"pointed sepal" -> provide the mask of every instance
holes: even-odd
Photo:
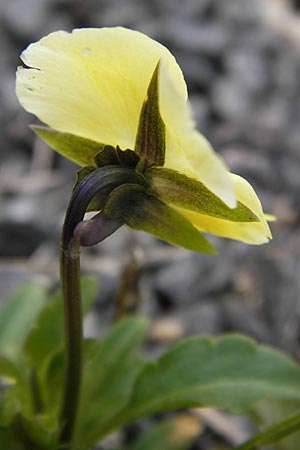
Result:
[[[160,63],[158,62],[149,84],[147,92],[147,96],[143,104],[140,115],[135,146],[135,151],[145,163],[146,167],[154,166],[163,166],[165,157],[165,125],[159,111],[159,71]]]
[[[186,219],[180,214],[153,196],[147,194],[145,189],[141,186],[136,184],[125,184],[114,189],[107,199],[102,213],[110,219],[123,219],[125,223],[131,228],[149,233],[169,243],[194,251],[215,254],[216,252],[212,246],[198,230]]]
[[[68,133],[61,132],[47,127],[42,126],[32,125],[31,128],[34,132],[52,148],[65,157],[82,166],[86,166],[88,165],[95,166],[94,157],[104,146],[104,144]]]
[[[151,191],[163,201],[178,207],[194,211],[198,213],[230,221],[239,222],[255,222],[259,220],[254,213],[239,201],[236,208],[230,208],[217,196],[207,188],[204,184],[197,180],[190,178],[185,175],[170,169],[153,167],[146,171],[145,176],[150,186]]]

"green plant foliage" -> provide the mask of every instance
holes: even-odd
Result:
[[[91,445],[107,433],[109,425],[116,415],[119,414],[128,402],[132,391],[133,384],[143,364],[135,355],[136,351],[144,337],[148,322],[143,318],[129,318],[120,322],[113,327],[99,344],[97,353],[86,367],[84,372],[77,435],[78,446],[83,445]]]
[[[215,339],[200,337],[190,338],[175,346],[157,361],[149,363],[138,361],[131,354],[138,344],[144,331],[137,318],[122,322],[112,329],[99,347],[99,352],[86,369],[79,425],[79,442],[95,442],[106,434],[139,418],[149,416],[162,411],[195,406],[212,406],[225,409],[237,413],[245,413],[257,402],[265,398],[282,399],[300,398],[300,370],[291,360],[282,354],[267,347],[258,345],[250,339],[236,335]]]
[[[57,439],[59,430],[58,417],[53,416],[49,415],[40,415],[35,416],[34,418],[27,418],[21,415],[19,422],[19,426],[26,435],[27,440],[32,446],[34,449],[37,442],[39,446],[39,450],[51,450],[56,448]]]
[[[0,355],[0,426],[8,426],[12,421],[14,416],[18,409],[18,402],[22,400],[23,409],[27,410],[30,402],[27,383],[23,372],[22,371],[21,367],[18,367],[6,357]]]
[[[11,423],[15,414],[16,410],[16,404],[15,406],[16,396],[14,382],[10,381],[10,385],[6,380],[1,377],[0,380],[0,427],[8,427]]]
[[[19,441],[16,435],[16,431],[11,428],[0,428],[0,448],[4,450],[24,450],[24,446],[23,446],[22,442]]]
[[[83,362],[84,372],[80,408],[75,435],[75,448],[87,449],[113,431],[137,419],[168,410],[197,406],[211,406],[237,413],[248,413],[255,408],[265,427],[270,423],[264,419],[264,414],[275,422],[300,405],[300,369],[287,357],[280,353],[242,336],[232,335],[219,338],[195,337],[189,338],[174,346],[156,361],[150,363],[136,354],[144,337],[148,322],[143,317],[126,318],[115,324],[102,340],[86,339],[83,343]],[[63,371],[63,331],[61,295],[56,292],[48,302],[45,288],[35,289],[32,285],[25,287],[23,291],[12,297],[12,304],[1,309],[7,321],[0,318],[5,328],[0,330],[5,338],[4,355],[0,357],[0,448],[7,450],[24,450],[33,449],[56,450],[59,433],[59,417]],[[158,450],[181,450],[192,436],[185,434],[178,435],[178,423],[173,432],[174,421],[161,424],[139,439],[132,450]],[[96,283],[86,277],[82,282],[84,313],[88,310],[95,295]],[[292,437],[284,440],[280,450],[293,450],[294,441]],[[8,322],[14,325],[20,323],[18,333],[9,330]],[[18,313],[18,304],[25,319],[24,327]],[[271,414],[275,404],[280,413],[276,417]],[[28,315],[23,302],[31,303]],[[18,353],[21,363],[14,361]],[[16,352],[16,342],[21,345]],[[9,336],[14,344],[10,345]]]
[[[202,337],[196,337],[190,338],[176,345],[156,362],[147,364],[136,380],[130,401],[119,420],[126,422],[137,418],[151,415],[157,412],[185,407],[200,406],[212,406],[218,408],[224,408],[235,413],[246,413],[254,403],[268,397],[274,399],[300,399],[300,369],[286,356],[265,346],[258,345],[250,339],[236,335],[213,339]]]
[[[2,380],[2,381],[6,378],[8,386],[10,384],[14,384],[19,380],[20,374],[18,369],[14,364],[14,363],[10,361],[7,357],[3,356],[0,355],[0,376]]]
[[[57,291],[47,303],[45,302],[44,307],[37,318],[26,339],[24,346],[24,352],[30,364],[32,364],[36,367],[39,367],[46,357],[58,347],[62,345],[64,331],[63,326],[63,303],[61,291]],[[86,277],[81,280],[82,303],[83,307],[83,314],[87,313],[91,306],[95,298],[97,287],[96,281],[90,277]]]
[[[59,429],[58,424],[58,412],[61,392],[63,365],[63,323],[62,298],[60,290],[48,298],[47,288],[31,284],[24,287],[4,304],[0,318],[1,328],[0,333],[2,338],[1,342],[0,367],[0,448],[4,450],[19,450],[35,449],[37,444],[39,449],[54,449]],[[88,311],[95,297],[97,285],[93,278],[86,277],[81,280],[83,314]],[[85,344],[85,353],[89,358],[93,353],[93,346],[89,340]],[[52,368],[51,384],[47,384],[48,366]],[[49,362],[55,359],[58,376]],[[55,408],[51,408],[50,397],[55,403]]]
[[[154,450],[158,449],[169,450],[184,450],[190,446],[196,434],[194,427],[188,426],[180,422],[180,419],[173,418],[164,421],[154,426],[140,437],[130,449],[131,450]]]
[[[276,423],[278,423],[288,417],[300,410],[300,400],[272,400],[268,399],[258,403],[254,409],[254,415],[253,413],[255,419],[262,429],[269,427]],[[276,443],[276,450],[295,450],[298,448],[300,440],[300,430]]]
[[[48,356],[43,363],[40,370],[40,386],[45,405],[45,409],[54,415],[59,413],[60,402],[62,393],[61,390],[63,383],[63,370],[64,356],[63,347],[61,344],[55,351],[48,354]],[[83,369],[85,369],[98,351],[99,343],[96,339],[85,339],[83,342]]]
[[[21,354],[23,342],[35,319],[45,304],[47,297],[47,290],[46,286],[34,284],[28,284],[8,299],[3,306],[0,312],[0,354],[14,360],[19,360]]]

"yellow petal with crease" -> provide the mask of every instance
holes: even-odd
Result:
[[[194,128],[194,124],[187,99],[187,90],[181,71],[174,58],[165,47],[141,33],[120,27],[95,29],[91,28],[75,30],[71,33],[61,31],[52,33],[36,43],[30,45],[22,54],[22,59],[28,68],[19,68],[17,74],[17,94],[21,103],[26,110],[34,114],[42,121],[56,130],[69,133],[105,144],[118,145],[122,148],[134,148],[139,116],[151,77],[158,61],[161,60],[159,87],[159,100],[161,114],[166,126],[167,145],[165,166],[200,179],[211,190],[230,206],[235,206],[234,190],[226,167],[207,142]]]
[[[230,174],[235,188],[237,199],[253,211],[260,221],[256,222],[232,222],[207,216],[183,209],[179,208],[180,212],[192,222],[194,226],[203,231],[223,237],[234,239],[250,244],[261,244],[266,243],[270,240],[272,236],[259,200],[250,184],[244,179],[238,175]]]
[[[179,86],[171,76],[172,72],[169,70],[164,70],[165,66],[165,60],[162,60],[160,76],[160,95],[161,99],[160,106],[161,114],[164,121],[167,126],[166,135],[166,142],[167,146],[166,153],[165,167],[173,169],[192,177],[200,180],[213,192],[218,196],[230,207],[236,207],[236,199],[233,187],[226,167],[224,163],[221,159],[214,151],[209,143],[203,135],[195,129],[195,124],[192,115],[191,109],[183,90],[179,89]]]

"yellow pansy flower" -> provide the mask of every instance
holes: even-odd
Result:
[[[192,240],[200,236],[204,252],[212,249],[198,230],[258,245],[268,241],[271,235],[259,201],[251,186],[240,177],[230,174],[224,163],[211,147],[207,140],[196,130],[187,97],[187,88],[181,71],[174,58],[168,49],[140,32],[119,27],[109,28],[75,29],[71,34],[63,31],[54,32],[28,47],[21,56],[26,67],[19,67],[17,74],[16,92],[21,104],[51,128],[47,129],[36,127],[35,131],[56,150],[82,166],[103,167],[103,154],[109,155],[107,165],[117,165],[120,158],[112,157],[109,148],[121,156],[120,150],[131,149],[144,163],[134,166],[131,154],[129,166],[143,178],[142,184],[128,183],[126,188],[116,187],[102,205],[103,212],[109,217],[118,216],[116,206],[122,199],[124,222],[133,228],[142,229],[181,246],[193,249],[193,243],[187,243],[189,233]],[[100,165],[95,163],[96,154],[100,155]],[[169,225],[172,216],[178,227]],[[184,227],[186,239],[179,236]],[[127,165],[123,156],[122,166]]]

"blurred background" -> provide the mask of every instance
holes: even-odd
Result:
[[[14,75],[21,51],[31,42],[54,30],[122,25],[142,31],[166,45],[175,56],[184,73],[198,126],[225,160],[231,170],[245,177],[254,186],[266,210],[279,218],[272,226],[273,240],[270,244],[256,247],[223,239],[211,238],[221,254],[216,257],[196,254],[172,247],[142,233],[135,233],[123,228],[97,247],[82,252],[82,271],[88,273],[94,273],[99,281],[99,295],[86,325],[86,334],[101,335],[116,313],[114,299],[118,304],[118,311],[125,307],[147,313],[154,321],[149,335],[150,351],[158,353],[166,345],[186,335],[196,334],[217,334],[233,331],[243,332],[262,342],[278,347],[294,356],[299,356],[300,320],[300,209],[300,0],[295,0],[72,0],[0,0],[0,129],[1,135],[0,174],[0,295],[2,300],[17,287],[30,280],[49,283],[52,287],[58,284],[58,240],[64,214],[75,178],[76,166],[57,155],[32,133],[27,126],[37,120],[21,109],[14,92]]]

